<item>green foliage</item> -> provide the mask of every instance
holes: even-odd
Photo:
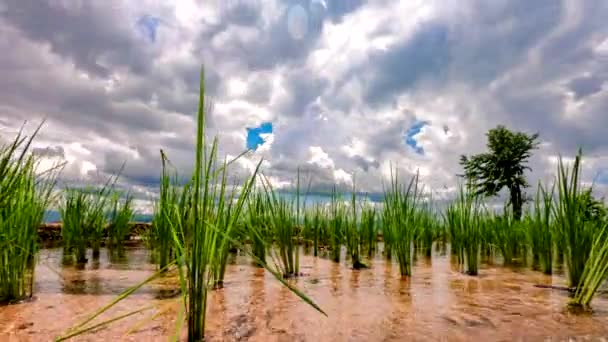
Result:
[[[553,236],[554,222],[552,215],[554,204],[554,185],[549,192],[539,183],[534,204],[534,210],[531,216],[530,214],[525,221],[527,226],[528,240],[531,246],[534,260],[538,262],[543,273],[548,274],[552,274],[553,258],[553,250],[554,240]]]
[[[267,196],[262,192],[258,191],[254,191],[247,202],[247,211],[245,217],[245,227],[252,245],[252,252],[255,257],[263,263],[266,262],[266,247],[270,239],[270,234],[268,224],[268,211],[267,209],[269,205]],[[256,262],[259,267],[263,265],[260,263]]]
[[[373,254],[377,249],[378,232],[377,215],[376,208],[369,204],[365,204],[362,206],[361,217],[361,242],[362,246],[367,252],[368,258],[372,258]]]
[[[111,177],[103,186],[96,188],[66,188],[59,210],[62,220],[62,234],[64,250],[64,258],[70,255],[74,254],[77,263],[87,263],[86,253],[87,247],[91,246],[93,259],[98,258],[101,244],[106,234],[106,213],[113,186],[117,178]]]
[[[491,215],[485,219],[485,223],[488,229],[490,236],[489,242],[498,248],[503,258],[505,264],[511,264],[514,258],[522,254],[522,250],[524,249],[525,233],[524,226],[519,222],[514,220],[512,214],[505,208],[503,215]]]
[[[49,170],[37,177],[35,170],[37,162],[36,158],[29,152],[29,148],[40,127],[28,138],[23,136],[21,131],[10,144],[0,147],[0,303],[10,302],[31,296],[34,278],[35,258],[38,248],[37,241],[38,237],[37,232],[43,217],[44,212],[52,198],[50,194],[55,184],[57,167]]]
[[[595,294],[600,286],[606,279],[608,275],[608,223],[604,222],[602,226],[595,236],[594,242],[590,252],[574,296],[571,302],[574,306],[588,307]]]
[[[108,226],[108,239],[110,247],[122,247],[123,242],[129,234],[129,224],[134,214],[133,203],[133,198],[130,194],[126,194],[125,198],[121,199],[120,193],[113,193],[110,204],[111,208],[110,217],[110,222]]]
[[[411,276],[412,243],[417,235],[417,230],[420,226],[421,216],[419,206],[420,193],[418,187],[418,175],[414,176],[406,186],[399,183],[397,171],[393,174],[391,169],[391,185],[389,189],[385,194],[384,210],[383,215],[383,233],[390,238],[384,242],[389,246],[391,253],[395,253],[398,259],[401,276]]]
[[[218,139],[214,139],[209,149],[206,143],[204,131],[205,125],[205,115],[209,108],[205,106],[204,85],[204,73],[201,72],[195,163],[191,182],[185,185],[178,196],[168,196],[166,202],[160,206],[167,207],[167,211],[157,210],[158,216],[163,212],[167,213],[167,222],[170,228],[169,233],[176,256],[175,260],[168,263],[166,267],[176,266],[184,301],[181,312],[187,312],[188,341],[204,341],[207,301],[207,293],[213,281],[217,281],[217,267],[222,263],[221,258],[227,245],[240,243],[232,238],[232,232],[236,229],[256,180],[261,162],[257,166],[252,175],[246,179],[240,188],[229,191],[226,185],[227,166],[243,155],[229,162],[217,163]],[[160,275],[165,269],[161,269],[154,275],[129,289],[74,328],[69,330],[60,340],[71,338],[144,310],[140,309],[91,326],[86,325],[143,286]],[[256,260],[280,282],[307,303],[320,312],[325,314],[317,305],[300,291],[286,282],[281,275],[261,260]],[[180,313],[177,320],[176,330],[179,335],[181,329],[182,321]],[[167,166],[163,162],[163,170]]]
[[[558,165],[558,193],[559,197],[554,208],[554,213],[556,221],[555,228],[555,239],[563,241],[565,247],[564,258],[568,271],[569,286],[578,288],[581,283],[584,270],[588,261],[592,248],[605,220],[599,206],[598,202],[592,199],[590,190],[584,190],[580,189],[581,153],[579,152],[571,169],[567,168],[560,157]]]
[[[482,219],[482,211],[481,204],[477,195],[473,192],[461,186],[459,191],[457,200],[450,204],[446,211],[446,217],[452,243],[452,247],[453,253],[457,256],[459,263],[465,266],[466,273],[470,275],[478,275],[480,249],[482,241],[484,223]]]
[[[337,187],[333,187],[330,205],[329,224],[329,246],[331,253],[331,259],[335,262],[340,262],[341,252],[343,242],[345,239],[345,227],[347,223],[347,213],[348,211],[345,205],[341,200],[341,197],[336,188]]]
[[[363,225],[359,222],[358,217],[356,194],[356,188],[353,180],[353,187],[351,195],[351,199],[349,209],[349,214],[346,219],[344,234],[347,250],[351,258],[353,269],[359,269],[368,267],[361,261],[361,246],[363,238]]]
[[[522,208],[524,201],[521,189],[528,186],[523,172],[530,169],[526,164],[531,155],[531,151],[538,146],[538,134],[529,135],[519,132],[513,132],[501,125],[487,132],[488,141],[487,146],[489,152],[468,157],[463,155],[461,159],[461,164],[464,168],[464,175],[473,185],[478,195],[495,196],[504,186],[510,191],[510,202],[515,220],[519,220],[522,214]]]
[[[270,233],[273,238],[278,250],[270,249],[269,253],[275,265],[280,271],[285,278],[290,277],[297,276],[299,272],[299,257],[297,241],[299,233],[297,229],[298,215],[298,210],[293,200],[291,201],[279,196],[274,190],[268,179],[263,176],[263,182],[265,190],[267,207],[268,219],[267,223]],[[299,197],[299,191],[296,197]]]

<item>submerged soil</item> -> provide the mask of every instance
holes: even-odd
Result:
[[[354,270],[344,263],[336,264],[329,260],[304,255],[300,258],[302,277],[290,280],[312,298],[328,315],[323,316],[279,284],[270,274],[253,266],[246,256],[235,256],[228,268],[224,288],[210,292],[206,330],[208,341],[472,341],[558,341],[562,340],[603,341],[608,335],[608,295],[598,295],[593,302],[594,313],[573,315],[566,310],[568,292],[534,287],[538,284],[564,286],[566,282],[563,275],[546,276],[525,268],[505,267],[484,263],[477,277],[463,275],[446,255],[435,254],[432,259],[418,257],[413,268],[413,277],[401,280],[397,264],[387,262],[380,256],[366,261],[370,269]],[[0,341],[51,341],[111,301],[124,290],[142,281],[155,272],[155,266],[149,263],[150,253],[144,249],[129,248],[124,258],[110,257],[104,249],[99,262],[89,262],[84,269],[61,265],[61,249],[46,249],[41,251],[36,271],[35,300],[0,308]],[[98,322],[151,305],[156,307],[77,337],[75,341],[165,341],[175,334],[180,301],[176,277],[170,274],[145,286],[93,322]],[[178,336],[185,336],[183,328]]]

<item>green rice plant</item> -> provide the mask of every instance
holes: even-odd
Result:
[[[212,193],[217,194],[218,197],[213,200],[216,202],[215,216],[217,214],[215,228],[226,238],[217,240],[215,262],[212,266],[213,274],[214,288],[222,288],[229,254],[233,245],[232,241],[239,241],[239,238],[245,234],[243,227],[236,222],[231,222],[235,208],[234,206],[237,202],[237,187],[233,186],[229,194],[226,189],[227,163],[225,159],[222,169],[220,182],[215,184]],[[244,211],[244,207],[238,210]],[[217,188],[219,183],[219,190]],[[225,241],[227,238],[228,242]]]
[[[461,186],[458,195],[457,200],[449,205],[446,216],[448,225],[451,232],[453,250],[458,257],[459,263],[465,265],[465,272],[470,275],[477,275],[478,273],[480,248],[482,240],[483,222],[481,215],[481,206],[478,197],[468,190]]]
[[[555,240],[562,240],[565,246],[564,259],[568,271],[569,287],[578,288],[595,239],[601,223],[591,217],[588,205],[590,201],[590,191],[588,194],[580,189],[579,179],[581,164],[581,153],[579,150],[571,169],[567,168],[560,157],[557,172],[558,198],[553,210],[555,217]]]
[[[263,263],[266,263],[266,247],[268,243],[268,229],[267,224],[268,220],[267,215],[267,210],[268,206],[267,199],[264,193],[258,191],[254,191],[247,202],[247,211],[245,215],[245,221],[246,231],[249,232],[252,248],[252,252],[255,257]],[[261,263],[256,262],[257,265],[261,267]]]
[[[199,101],[195,164],[191,183],[186,185],[182,193],[187,195],[187,201],[181,201],[177,207],[177,221],[169,221],[172,227],[177,259],[182,260],[186,267],[185,275],[179,267],[179,274],[183,289],[187,287],[187,299],[187,311],[188,341],[199,341],[204,339],[207,298],[207,291],[211,284],[216,278],[214,270],[218,262],[218,257],[226,245],[230,244],[230,232],[234,229],[257,175],[257,168],[251,178],[246,181],[232,210],[225,211],[216,203],[226,197],[226,161],[221,169],[213,169],[216,164],[218,146],[216,137],[208,150],[204,133],[205,121],[205,113],[210,108],[205,106],[204,85],[204,76],[202,73]],[[168,206],[176,206],[175,201]]]
[[[149,232],[148,239],[152,249],[157,253],[159,269],[166,270],[167,266],[175,256],[173,237],[171,227],[171,222],[179,220],[178,207],[186,205],[188,195],[186,191],[180,190],[175,172],[169,170],[170,162],[162,149],[161,152],[161,168],[159,198],[155,203],[152,224],[152,228]]]
[[[173,202],[167,203],[167,207],[172,208],[176,211],[175,220],[169,220],[176,257],[175,261],[169,263],[167,267],[175,266],[178,274],[184,302],[177,319],[176,336],[181,332],[182,314],[186,313],[187,321],[188,341],[204,341],[207,301],[207,294],[215,278],[213,269],[218,261],[219,251],[227,244],[240,244],[230,237],[232,229],[236,229],[248,198],[255,183],[262,160],[258,164],[252,175],[245,179],[230,210],[219,210],[218,200],[227,196],[225,183],[227,166],[242,156],[238,156],[218,169],[213,167],[216,163],[218,147],[217,137],[208,149],[204,132],[205,122],[205,114],[209,108],[205,105],[204,86],[204,73],[201,71],[200,91],[197,122],[195,165],[191,182],[185,185],[180,194],[180,198],[169,197]],[[74,337],[129,316],[144,309],[136,310],[91,326],[86,326],[92,321],[150,281],[158,277],[163,269],[149,278],[127,290],[110,303],[67,332],[59,341]],[[325,314],[316,304],[297,289],[286,282],[280,274],[261,261],[257,260],[281,283],[318,311]]]
[[[327,242],[325,238],[325,228],[327,225],[326,215],[321,204],[318,203],[304,211],[304,228],[303,235],[305,239],[312,242],[313,248],[313,255],[318,257],[320,245],[325,245]]]
[[[262,177],[262,184],[264,188],[266,196],[266,206],[268,214],[268,228],[278,250],[271,249],[269,253],[275,265],[286,278],[299,275],[299,242],[303,228],[300,227],[301,222],[300,187],[300,174],[298,168],[295,195],[290,201],[281,197],[273,188],[268,178]]]
[[[433,205],[432,198],[429,197],[428,200],[422,202],[420,206],[420,223],[416,238],[415,239],[417,243],[417,248],[423,250],[426,257],[431,257],[433,242],[437,239],[439,234],[437,227],[439,227],[436,218],[436,214],[433,209]]]
[[[513,259],[519,254],[522,248],[522,244],[525,238],[523,235],[520,223],[514,220],[512,215],[506,207],[505,207],[503,215],[490,214],[486,222],[491,238],[491,244],[497,247],[503,257],[504,264],[508,265],[513,263]]]
[[[398,173],[391,170],[391,187],[385,192],[383,220],[383,230],[384,234],[390,236],[389,242],[385,240],[391,251],[396,254],[399,264],[401,276],[411,276],[412,248],[412,244],[417,234],[417,230],[420,226],[420,209],[418,208],[420,195],[418,187],[418,175],[414,176],[406,186],[401,185],[398,180]]]
[[[596,235],[593,244],[578,285],[570,304],[577,307],[587,308],[601,284],[605,281],[608,275],[608,222],[604,222],[602,228]]]
[[[361,269],[367,267],[361,260],[361,247],[363,231],[361,225],[358,220],[356,193],[356,188],[353,180],[353,186],[350,204],[350,215],[346,217],[346,220],[344,233],[346,247],[352,261],[353,269]]]
[[[76,262],[81,264],[87,262],[86,253],[87,247],[91,245],[92,251],[92,255],[94,259],[99,257],[101,242],[105,238],[106,230],[106,212],[109,195],[114,184],[115,178],[110,178],[106,184],[96,189],[92,188],[87,189],[71,188],[67,187],[64,193],[64,198],[59,210],[62,220],[62,235],[64,242],[64,251],[68,253],[73,252],[76,258]]]
[[[129,224],[134,214],[133,203],[133,197],[127,193],[124,199],[121,200],[120,193],[114,193],[111,198],[110,203],[111,209],[108,228],[108,240],[110,248],[121,248],[124,240],[129,236]]]
[[[271,249],[270,254],[275,265],[286,278],[296,276],[299,271],[299,264],[298,253],[296,238],[296,218],[293,202],[278,196],[274,191],[266,178],[267,199],[269,216],[268,225],[274,240],[277,250]]]
[[[8,303],[32,296],[35,264],[35,258],[38,248],[38,228],[43,219],[43,215],[52,198],[52,190],[55,184],[58,167],[53,168],[36,176],[37,159],[29,151],[32,141],[37,134],[41,126],[28,138],[22,135],[21,130],[12,142],[0,148],[0,303]]]
[[[383,209],[380,213],[380,219],[378,223],[379,225],[379,231],[381,232],[383,245],[383,254],[387,260],[392,260],[392,251],[391,247],[393,243],[393,238],[391,235],[391,230],[386,229],[386,222],[389,222],[389,216],[388,218],[389,212]]]
[[[376,208],[368,204],[363,204],[361,212],[361,227],[362,237],[361,242],[363,247],[367,252],[368,257],[370,260],[377,249],[378,230],[377,232],[378,226],[376,220],[377,215]]]
[[[332,190],[329,212],[329,247],[331,254],[331,259],[338,264],[340,262],[342,245],[344,240],[345,231],[345,227],[347,223],[347,210],[345,206],[341,201],[341,197],[335,186]]]
[[[534,209],[532,214],[527,216],[524,221],[527,227],[528,240],[533,252],[533,260],[538,263],[543,273],[548,274],[552,274],[553,260],[553,246],[554,244],[552,235],[553,227],[553,221],[552,217],[553,213],[554,197],[554,185],[549,192],[539,183],[534,203]]]

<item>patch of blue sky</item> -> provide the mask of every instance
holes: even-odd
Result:
[[[273,133],[273,125],[269,122],[264,122],[260,126],[251,128],[247,128],[246,149],[256,150],[260,146],[264,144],[265,142],[264,138],[260,135]]]
[[[405,144],[411,147],[416,153],[420,155],[424,155],[424,149],[420,146],[419,146],[417,140],[416,142],[415,136],[421,131],[424,126],[428,125],[428,122],[422,121],[417,120],[406,132],[405,137]]]
[[[608,185],[608,168],[602,168],[598,170],[598,171],[594,181],[599,184],[606,185]]]
[[[145,16],[140,17],[137,22],[137,26],[142,34],[147,38],[153,43],[156,42],[158,26],[162,23],[160,18],[148,15],[143,15]]]

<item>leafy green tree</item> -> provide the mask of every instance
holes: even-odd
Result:
[[[500,125],[486,133],[488,140],[487,147],[489,152],[479,154],[469,157],[462,155],[460,163],[464,168],[464,175],[474,188],[478,195],[495,196],[505,186],[510,192],[510,204],[513,210],[514,219],[518,220],[521,218],[524,199],[522,189],[529,186],[524,175],[525,170],[531,170],[526,164],[531,155],[531,151],[538,147],[538,134],[529,135],[521,132],[513,132]]]

